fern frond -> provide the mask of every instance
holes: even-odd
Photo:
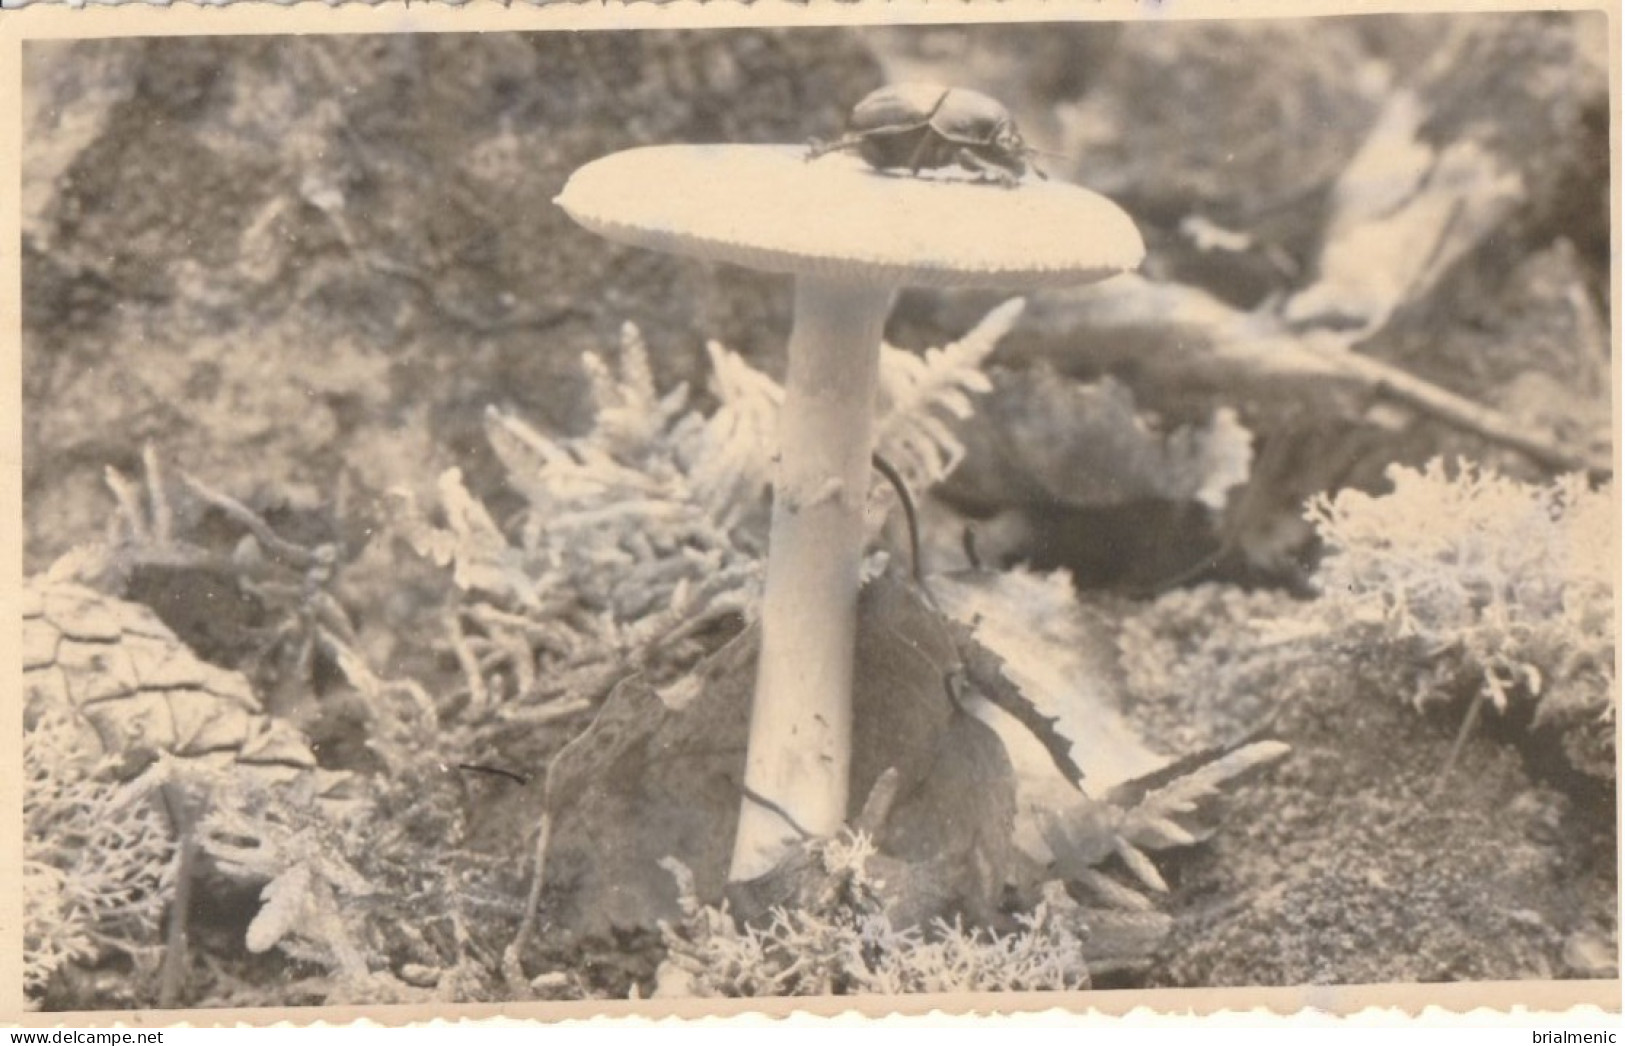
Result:
[[[399,532],[420,553],[438,564],[452,566],[455,585],[466,591],[478,591],[528,607],[540,607],[541,599],[521,551],[513,547],[484,507],[464,486],[460,469],[452,468],[443,473],[436,484],[447,525],[443,528],[432,525],[416,510],[409,495],[398,493],[396,503],[401,513],[395,524]]]
[[[468,494],[455,470],[442,477],[439,494],[445,523],[436,526],[405,501],[396,526],[416,549],[451,571],[471,603],[498,613],[468,613],[449,631],[478,710],[505,717],[504,701],[552,700],[548,679],[575,678],[595,660],[637,661],[649,644],[684,637],[686,624],[748,609],[759,578],[782,392],[774,381],[716,342],[707,345],[718,408],[708,417],[687,408],[686,388],[659,395],[640,332],[625,326],[615,366],[593,353],[582,359],[597,417],[585,436],[553,438],[494,408],[486,412],[486,435],[526,508],[501,526]],[[882,447],[919,491],[938,481],[963,453],[951,424],[972,412],[971,397],[990,388],[979,367],[1021,312],[1017,300],[997,308],[960,342],[916,356],[887,349],[883,365],[885,402],[879,425]],[[491,686],[491,671],[498,670],[510,685]]]
[[[772,453],[777,441],[777,417],[783,394],[777,383],[713,340],[705,346],[712,368],[712,390],[721,404],[681,452],[688,465],[689,478],[697,500],[731,527],[761,501],[772,482]]]
[[[1248,771],[1280,760],[1290,752],[1290,745],[1277,741],[1261,741],[1243,746],[1178,777],[1163,787],[1148,792],[1135,807],[1127,812],[1118,828],[1119,837],[1136,848],[1159,850],[1191,845],[1201,839],[1178,823],[1177,818],[1195,812],[1200,802],[1216,795],[1225,783]]]
[[[591,440],[577,440],[568,444],[548,438],[514,416],[493,407],[486,410],[486,435],[514,486],[524,495],[534,513],[549,513],[563,506],[657,492],[661,487],[659,480],[640,468],[624,465],[605,447],[596,446]]]
[[[943,479],[961,460],[965,449],[952,432],[951,422],[973,414],[971,396],[991,391],[991,383],[982,366],[1004,336],[1015,326],[1026,304],[1019,297],[997,306],[960,340],[918,355],[886,346],[881,357],[879,410],[876,437],[876,451],[893,464],[913,489],[923,491]]]
[[[1351,490],[1311,500],[1306,515],[1329,550],[1315,577],[1322,594],[1315,605],[1334,649],[1360,649],[1368,659],[1374,652],[1411,678],[1406,695],[1415,705],[1449,699],[1469,684],[1498,709],[1514,702],[1535,710],[1536,724],[1555,726],[1574,766],[1603,779],[1615,775],[1615,664],[1618,489],[1593,489],[1583,476],[1570,476],[1545,485],[1527,484],[1466,463],[1450,470],[1437,458],[1421,470],[1391,466],[1392,493],[1374,496]]]
[[[610,459],[622,464],[636,465],[658,457],[656,450],[670,424],[683,413],[687,400],[687,386],[680,385],[663,397],[659,394],[649,362],[647,346],[637,325],[627,322],[621,329],[619,367],[613,369],[597,354],[585,353],[581,362],[589,380],[595,417],[592,433],[580,443],[600,448]]]

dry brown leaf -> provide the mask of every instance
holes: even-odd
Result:
[[[545,865],[547,923],[555,930],[597,937],[679,916],[673,880],[658,862],[672,856],[692,870],[697,897],[712,904],[721,898],[738,814],[758,639],[753,627],[708,659],[682,695],[659,695],[641,678],[626,679],[610,696],[592,725],[556,757],[548,775],[546,805],[553,823]],[[859,604],[850,818],[858,817],[874,783],[889,769],[897,770],[897,795],[889,817],[876,836],[894,915],[900,924],[958,910],[975,920],[990,913],[1005,883],[1014,800],[1013,773],[1003,748],[984,724],[960,708],[948,683],[960,664],[950,624],[906,581],[886,575],[867,584]],[[795,887],[767,883],[759,893],[773,896]]]

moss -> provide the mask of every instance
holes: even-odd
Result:
[[[1266,985],[1548,978],[1575,974],[1562,960],[1564,941],[1579,933],[1611,934],[1616,869],[1609,813],[1570,803],[1563,795],[1529,781],[1514,750],[1484,737],[1469,741],[1449,779],[1439,779],[1456,730],[1454,720],[1420,717],[1334,663],[1287,662],[1267,684],[1281,706],[1273,730],[1294,747],[1293,757],[1263,779],[1238,790],[1227,804],[1225,831],[1168,873],[1174,887],[1175,931],[1150,979],[1153,986]]]
[[[1612,790],[1578,788],[1570,794],[1532,778],[1510,716],[1468,736],[1447,776],[1444,771],[1482,665],[1467,657],[1488,641],[1470,632],[1565,604],[1511,604],[1519,592],[1547,599],[1566,574],[1542,557],[1583,553],[1583,543],[1562,538],[1575,517],[1539,512],[1508,520],[1504,501],[1486,521],[1488,505],[1445,506],[1442,497],[1467,495],[1441,476],[1409,476],[1404,505],[1342,498],[1340,519],[1370,511],[1339,532],[1345,562],[1322,574],[1322,595],[1312,602],[1212,585],[1169,594],[1127,616],[1120,637],[1133,717],[1152,735],[1185,750],[1223,741],[1262,723],[1294,749],[1290,758],[1228,798],[1223,829],[1203,848],[1163,861],[1176,926],[1149,978],[1152,986],[1231,986],[1547,978],[1600,975],[1571,961],[1573,941],[1617,941],[1615,914],[1617,865]],[[1401,636],[1382,618],[1361,625],[1349,608],[1376,597],[1405,601],[1420,622],[1470,634],[1453,646]],[[1453,535],[1496,549],[1497,526],[1543,539],[1483,553],[1463,571],[1426,547],[1454,549]],[[1477,587],[1478,566],[1526,582],[1489,586],[1503,602],[1499,618],[1481,619],[1460,593]],[[1547,633],[1572,648],[1594,637],[1558,620]],[[1541,505],[1539,490],[1515,485],[1495,490],[1516,505]],[[1567,736],[1601,743],[1597,709],[1588,705],[1588,726]],[[1560,502],[1591,511],[1603,496],[1571,493]],[[1354,568],[1375,562],[1386,566],[1381,586]],[[1542,703],[1565,694],[1553,672]],[[1508,642],[1500,654],[1552,651]],[[1574,713],[1562,705],[1541,710],[1553,722]],[[1453,703],[1439,681],[1462,677]],[[1444,512],[1453,526],[1419,524]],[[1612,731],[1607,729],[1606,763],[1612,767]],[[1405,599],[1420,590],[1436,600]]]

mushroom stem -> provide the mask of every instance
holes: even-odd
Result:
[[[740,818],[729,877],[735,881],[754,879],[772,870],[801,837],[832,835],[844,822],[848,806],[856,613],[881,335],[894,289],[882,284],[803,275],[797,284],[785,395],[780,418],[780,457],[776,476],[762,617],[762,635]]]

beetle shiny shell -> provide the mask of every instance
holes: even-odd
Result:
[[[831,152],[852,149],[876,170],[907,169],[910,173],[959,165],[984,179],[1011,186],[1030,169],[1044,177],[1027,159],[1030,152],[1007,109],[993,98],[971,89],[916,82],[886,86],[870,93],[855,106],[849,118],[847,134],[831,143],[813,143],[808,159]]]

